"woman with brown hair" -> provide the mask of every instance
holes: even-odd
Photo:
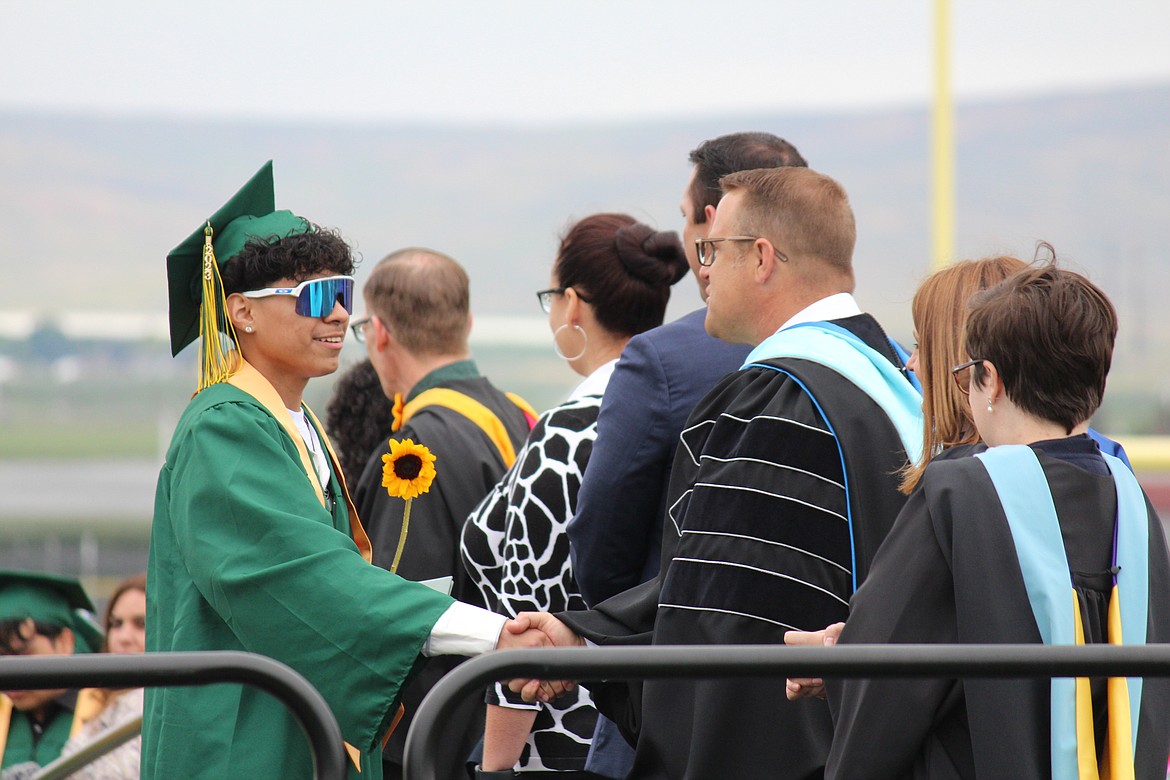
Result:
[[[110,730],[142,717],[143,709],[143,688],[118,690],[106,689],[86,689],[79,693],[77,727],[62,751],[62,757],[74,754]],[[114,590],[107,602],[104,622],[106,637],[103,651],[110,653],[145,653],[146,578],[144,572],[124,580]],[[141,740],[140,734],[93,761],[69,776],[69,780],[136,780],[139,776]]]
[[[951,367],[969,359],[962,346],[967,314],[967,303],[975,293],[993,286],[1026,267],[1025,261],[1009,256],[995,256],[983,259],[961,261],[931,275],[919,287],[913,299],[912,308],[915,348],[906,366],[918,377],[922,387],[924,424],[924,444],[921,458],[905,469],[901,486],[903,493],[910,494],[919,482],[927,464],[945,449],[959,445],[973,444],[979,441],[966,401],[949,376]]]

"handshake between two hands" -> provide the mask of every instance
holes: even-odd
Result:
[[[547,613],[525,612],[506,622],[496,645],[497,650],[542,647],[579,647],[585,644],[583,639],[555,617]],[[575,688],[575,683],[567,680],[545,681],[534,679],[513,679],[507,684],[510,690],[521,695],[525,702],[549,702]],[[835,644],[845,624],[837,623],[815,632],[789,631],[784,636],[785,644],[797,646],[829,646]],[[824,683],[820,678],[789,678],[786,684],[786,696],[790,700],[812,697],[825,698]]]
[[[497,642],[496,650],[544,647],[580,647],[585,645],[584,640],[562,622],[548,613],[525,612],[506,622]],[[508,682],[509,689],[515,693],[519,693],[525,702],[549,702],[575,688],[575,683],[567,680],[545,681],[534,679],[515,679]]]

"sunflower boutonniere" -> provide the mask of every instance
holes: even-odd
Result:
[[[405,499],[405,510],[398,544],[390,570],[396,572],[407,537],[411,505],[413,498],[427,492],[436,476],[435,462],[436,458],[424,445],[414,443],[410,438],[399,441],[391,439],[389,443],[391,453],[381,456],[384,464],[382,484],[391,497],[399,497]]]

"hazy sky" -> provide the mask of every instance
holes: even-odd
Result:
[[[720,110],[742,112],[921,103],[931,95],[933,1],[828,0],[792,2],[776,0],[523,0],[427,2],[202,0],[183,4],[148,0],[85,2],[53,0],[0,0],[0,109],[20,108],[335,120],[537,123],[709,115]],[[1170,81],[1170,1],[1126,0],[1110,5],[1088,0],[953,0],[953,85],[957,98]]]

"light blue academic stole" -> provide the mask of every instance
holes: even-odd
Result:
[[[1035,451],[1024,445],[1003,445],[976,455],[988,472],[1006,515],[1032,610],[1044,644],[1084,644],[1084,637],[1075,590],[1070,601],[1071,574],[1050,489]],[[1111,644],[1144,645],[1146,641],[1148,596],[1148,519],[1144,497],[1136,478],[1121,460],[1103,453],[1117,488],[1118,513],[1114,529],[1114,583],[1109,605],[1108,640]],[[1051,682],[1051,759],[1053,780],[1082,780],[1099,778],[1093,729],[1091,696],[1088,678],[1053,678]],[[1134,766],[1142,691],[1142,678],[1112,678],[1108,679],[1109,730],[1106,754],[1111,780],[1133,780]]]
[[[847,329],[829,322],[799,323],[778,331],[753,349],[746,358],[743,368],[756,367],[769,369],[784,373],[797,382],[813,402],[818,412],[837,441],[842,470],[845,476],[846,510],[852,547],[853,529],[848,474],[837,434],[815,395],[800,379],[778,367],[761,363],[768,359],[791,358],[812,361],[831,369],[866,393],[885,413],[892,423],[911,462],[916,462],[921,455],[923,444],[922,398],[920,393],[889,359],[876,351]],[[856,553],[853,549],[853,586],[856,591]]]

